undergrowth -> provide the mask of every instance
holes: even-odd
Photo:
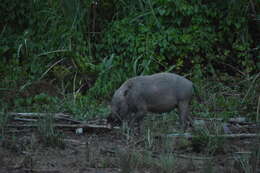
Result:
[[[46,146],[50,146],[55,148],[56,147],[63,148],[63,149],[65,148],[65,144],[63,140],[64,136],[61,132],[58,131],[54,125],[54,114],[48,113],[46,116],[42,117],[38,123],[38,129],[40,137],[41,143]]]

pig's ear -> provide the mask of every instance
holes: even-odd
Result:
[[[123,96],[127,96],[127,95],[129,91],[130,90],[126,89],[123,94]]]
[[[123,96],[127,96],[132,87],[132,83],[129,83],[127,87],[123,93]]]

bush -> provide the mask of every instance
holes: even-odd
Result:
[[[63,94],[73,91],[73,88],[79,88],[86,75],[95,82],[89,85],[90,90],[89,95],[99,99],[110,98],[113,90],[129,77],[142,74],[149,74],[162,71],[172,71],[184,74],[196,71],[205,75],[214,74],[218,72],[236,74],[228,68],[221,67],[231,65],[236,69],[242,71],[247,75],[257,70],[256,61],[258,47],[256,47],[258,41],[253,36],[258,30],[249,30],[251,19],[247,16],[252,13],[252,8],[258,9],[257,1],[248,8],[248,1],[210,1],[196,0],[191,2],[186,0],[122,1],[104,1],[100,2],[92,1],[83,2],[76,0],[50,1],[26,1],[19,3],[12,1],[4,1],[0,6],[1,13],[8,17],[0,22],[0,55],[4,57],[0,64],[0,72],[3,88],[8,88],[11,80],[17,86],[25,86],[29,83],[45,78],[52,79],[57,83],[62,83]],[[68,75],[61,81],[55,72],[60,67]],[[71,83],[79,75],[78,82]]]
[[[169,0],[167,1],[157,0],[149,4],[147,0],[146,8],[132,13],[127,17],[111,22],[104,31],[102,37],[102,41],[96,46],[97,50],[97,57],[101,58],[98,73],[98,77],[93,89],[95,92],[96,97],[106,96],[127,78],[135,75],[155,73],[161,71],[174,71],[180,73],[188,73],[195,67],[199,66],[200,70],[214,75],[217,71],[232,73],[233,71],[220,68],[224,65],[229,64],[233,64],[235,68],[240,69],[246,73],[249,73],[256,70],[256,65],[253,60],[252,55],[248,53],[251,49],[250,47],[252,40],[247,30],[244,29],[248,21],[246,8],[247,2],[242,1],[237,5],[233,1],[207,2],[200,0],[190,2],[181,0]]]

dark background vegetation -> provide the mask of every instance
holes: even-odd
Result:
[[[167,71],[178,73],[186,76],[199,86],[201,95],[208,99],[209,106],[206,110],[215,112],[224,111],[231,116],[241,114],[251,116],[252,119],[257,119],[256,112],[259,92],[260,46],[260,0],[192,0],[95,0],[25,0],[21,1],[5,0],[0,3],[0,96],[1,107],[10,111],[60,111],[72,113],[79,118],[106,114],[107,110],[106,106],[116,88],[127,78],[138,75]]]
[[[97,172],[99,167],[106,170],[100,172],[160,172],[164,173],[183,172],[256,172],[260,167],[260,140],[259,136],[260,104],[260,0],[86,0],[1,0],[0,9],[0,172],[16,172],[21,170],[33,172],[51,171],[74,172],[92,172],[87,169]],[[193,98],[191,105],[191,114],[194,126],[187,129],[186,138],[178,126],[177,113],[173,111],[164,116],[147,116],[142,124],[142,133],[136,135],[135,130],[123,125],[120,129],[101,130],[98,125],[106,125],[102,118],[109,114],[109,103],[113,93],[126,79],[138,75],[143,75],[166,71],[178,73],[193,81],[202,100],[202,104]],[[95,129],[77,128],[86,123],[94,125]],[[67,129],[65,125],[71,125],[76,127]],[[116,168],[111,171],[105,168]],[[25,112],[23,116],[17,112]]]

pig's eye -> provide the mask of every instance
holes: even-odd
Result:
[[[113,113],[116,114],[118,114],[120,110],[120,108],[116,107],[118,108],[113,109]]]

